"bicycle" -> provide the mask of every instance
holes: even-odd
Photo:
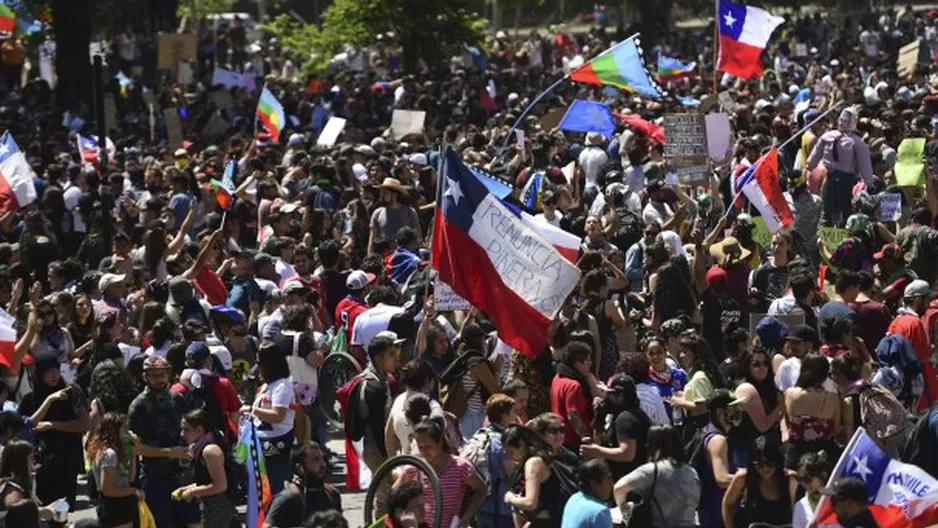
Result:
[[[391,458],[384,462],[373,474],[372,480],[365,495],[364,515],[365,527],[371,527],[375,521],[373,517],[373,506],[375,495],[379,486],[390,474],[394,469],[400,466],[410,465],[415,466],[429,478],[433,493],[434,516],[432,528],[441,528],[443,511],[443,497],[438,476],[430,466],[420,458],[410,455],[400,455]]]

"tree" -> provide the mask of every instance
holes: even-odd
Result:
[[[178,4],[177,11],[177,15],[180,19],[184,17],[191,21],[197,22],[208,15],[231,12],[237,1],[238,0],[183,0]]]
[[[472,8],[473,0],[438,0],[431,2],[424,0],[337,0],[323,13],[321,30],[289,21],[283,15],[265,27],[293,49],[310,49],[314,52],[304,65],[304,70],[323,70],[333,56],[343,51],[346,45],[361,47],[371,44],[378,34],[393,31],[399,38],[403,48],[403,61],[406,69],[413,71],[421,58],[430,65],[440,64],[451,56],[461,53],[465,46],[477,45],[482,42],[485,22]],[[309,47],[298,46],[301,42]]]

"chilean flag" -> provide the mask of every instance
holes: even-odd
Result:
[[[916,528],[930,526],[938,523],[938,481],[919,467],[892,459],[879,448],[861,426],[856,432],[844,451],[830,477],[828,488],[841,479],[851,477],[860,479],[865,483],[868,493],[869,509],[881,528]],[[824,495],[818,505],[815,517],[818,527],[839,526],[829,498]]]
[[[447,149],[443,160],[436,211],[431,265],[438,271],[440,280],[452,287],[456,293],[487,314],[493,321],[501,340],[533,359],[544,350],[549,324],[579,281],[580,270],[554,248],[552,244],[518,217],[467,168],[452,149]]]
[[[757,78],[763,76],[763,68],[761,54],[774,30],[786,20],[784,18],[775,16],[762,9],[720,0],[717,14],[720,42],[718,66],[719,70],[741,78]]]
[[[34,173],[11,134],[7,131],[0,139],[0,214],[16,210],[29,204],[37,199],[37,192],[33,181]]]
[[[760,212],[764,219],[769,230],[774,233],[780,228],[790,225],[794,219],[792,213],[779,185],[778,151],[774,147],[742,174],[736,182],[736,188],[740,190]]]
[[[99,159],[99,153],[100,149],[98,137],[94,135],[90,136],[84,136],[80,134],[77,137],[77,145],[83,161],[90,163],[98,163]],[[109,159],[113,159],[116,153],[116,148],[111,139],[107,136],[106,145]]]

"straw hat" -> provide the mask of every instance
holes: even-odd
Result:
[[[719,265],[723,267],[733,262],[746,260],[752,255],[751,251],[742,246],[735,237],[726,237],[720,242],[710,247],[710,253]]]
[[[382,183],[379,187],[381,189],[386,189],[394,191],[400,194],[404,195],[409,194],[407,190],[401,183],[398,179],[388,177],[384,179]]]

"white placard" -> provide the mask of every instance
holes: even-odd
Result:
[[[525,131],[518,129],[516,129],[515,132],[517,143],[517,147],[521,157],[523,163],[526,157],[525,140]]]
[[[436,279],[434,289],[434,308],[438,311],[444,311],[467,310],[471,308],[471,304],[454,292],[450,286]]]
[[[562,168],[561,171],[564,175],[568,184],[572,185],[574,181],[576,167],[575,169],[575,161],[572,161]]]
[[[901,195],[897,193],[883,193],[876,196],[879,203],[879,220],[885,222],[893,222],[898,221],[901,215]]]
[[[423,132],[426,113],[423,111],[417,111],[394,109],[392,116],[391,128],[394,139],[399,140],[410,134],[419,134]]]
[[[732,144],[731,137],[731,127],[729,117],[726,113],[712,113],[705,116],[706,122],[707,142],[710,158],[715,162],[720,163],[726,160],[730,157]]]
[[[185,61],[180,61],[178,67],[178,74],[177,79],[180,85],[188,85],[193,84],[194,78],[194,73],[192,63]]]
[[[346,119],[337,117],[330,117],[317,140],[317,145],[323,146],[327,148],[334,146],[339,136],[342,132],[346,124]]]

